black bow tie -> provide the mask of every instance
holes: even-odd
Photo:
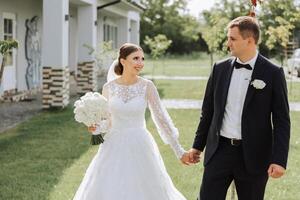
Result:
[[[252,67],[248,64],[242,64],[240,63],[236,62],[235,61],[234,66],[236,69],[244,68],[248,70],[252,70]]]

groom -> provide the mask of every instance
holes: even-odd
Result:
[[[252,17],[243,16],[233,20],[228,24],[227,44],[233,57],[215,64],[207,84],[202,109],[202,114],[194,141],[193,148],[183,155],[182,162],[187,164],[199,162],[201,152],[205,149],[204,166],[204,173],[199,196],[199,200],[225,200],[227,190],[231,182],[235,182],[237,193],[239,200],[263,200],[268,177],[279,178],[285,173],[289,148],[290,126],[289,108],[286,83],[283,70],[258,53],[257,46],[260,32],[258,22]]]

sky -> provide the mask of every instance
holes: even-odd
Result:
[[[200,12],[206,9],[210,9],[214,4],[217,1],[215,0],[187,0],[188,4],[187,7],[192,15],[196,17],[198,17]]]

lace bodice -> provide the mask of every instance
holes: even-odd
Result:
[[[115,129],[119,130],[131,128],[145,128],[145,111],[148,105],[150,110],[152,118],[163,141],[171,146],[175,153],[178,158],[181,158],[184,152],[178,140],[178,131],[161,102],[156,88],[154,84],[149,80],[139,77],[136,83],[128,86],[119,84],[114,80],[105,84],[103,88],[102,94],[108,99],[108,103],[110,116],[108,116],[110,123],[110,129]]]

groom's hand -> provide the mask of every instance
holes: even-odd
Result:
[[[186,165],[190,165],[191,164],[189,159],[190,157],[188,152],[185,152],[181,158],[182,159],[180,159],[182,163]]]
[[[200,160],[201,151],[191,148],[188,152],[184,153],[182,157],[181,158],[181,162],[186,165],[189,165],[198,163]]]
[[[193,148],[188,151],[189,155],[189,161],[190,163],[194,163],[195,164],[199,162],[200,160],[201,151],[200,151],[196,149]]]
[[[268,175],[273,178],[280,178],[283,174],[284,176],[285,170],[282,166],[275,164],[271,164],[269,167],[268,171]]]

